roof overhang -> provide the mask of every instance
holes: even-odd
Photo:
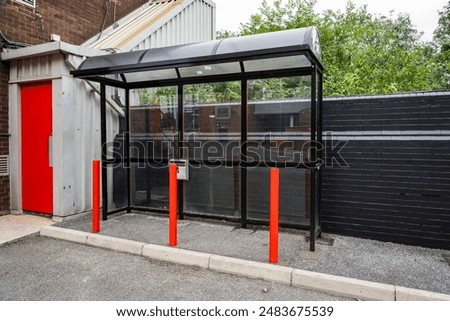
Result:
[[[61,41],[57,41],[36,45],[30,46],[18,49],[7,49],[1,53],[1,60],[4,61],[16,60],[35,57],[50,55],[57,53],[66,53],[84,57],[89,57],[101,55],[105,55],[105,52],[96,49],[83,47],[70,44]]]

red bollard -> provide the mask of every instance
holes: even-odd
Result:
[[[173,247],[177,246],[177,217],[178,197],[178,193],[177,168],[177,164],[170,164],[169,167],[169,246]]]
[[[278,243],[279,221],[279,169],[271,169],[270,176],[270,225],[269,248],[269,263],[278,263]]]
[[[92,189],[92,233],[100,233],[100,160],[94,160],[92,170],[92,180],[93,184]]]

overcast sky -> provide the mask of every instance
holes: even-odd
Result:
[[[432,40],[433,32],[437,28],[438,14],[438,10],[441,10],[449,0],[427,0],[423,1],[413,0],[352,0],[355,4],[360,5],[367,4],[369,12],[388,15],[391,10],[395,10],[395,15],[401,12],[409,14],[413,23],[419,31],[424,31],[423,40],[428,41]],[[213,0],[217,6],[217,30],[226,30],[237,31],[242,23],[248,22],[250,15],[257,12],[263,0]],[[348,0],[318,0],[316,7],[316,12],[321,12],[326,9],[344,9]],[[268,0],[268,3],[273,3],[274,0]]]

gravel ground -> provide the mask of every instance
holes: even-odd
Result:
[[[349,300],[320,293],[263,281],[233,276],[205,270],[150,260],[143,257],[125,254],[44,237],[33,236],[18,242],[0,246],[0,301],[20,300],[35,301],[71,300],[132,301],[185,301],[221,300],[252,301],[316,301]]]
[[[424,248],[329,234],[323,234],[323,239],[316,245],[316,252],[309,252],[309,244],[305,239],[305,232],[288,230],[280,233],[279,250],[279,265],[336,275],[450,294],[450,267],[443,256],[450,256],[450,251]],[[268,262],[268,231],[259,229],[242,229],[230,224],[218,222],[211,223],[192,220],[179,221],[178,232],[178,247],[180,248],[263,262]],[[167,218],[134,213],[111,216],[108,221],[102,222],[101,234],[161,245],[167,245],[168,233]],[[85,216],[57,224],[62,227],[86,231],[91,231],[90,218]]]

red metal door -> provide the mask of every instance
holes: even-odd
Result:
[[[27,211],[51,214],[53,213],[53,170],[50,163],[52,124],[52,87],[51,83],[38,83],[40,84],[24,85],[21,89],[21,111],[22,127],[21,131],[22,141],[22,204],[23,210]]]

